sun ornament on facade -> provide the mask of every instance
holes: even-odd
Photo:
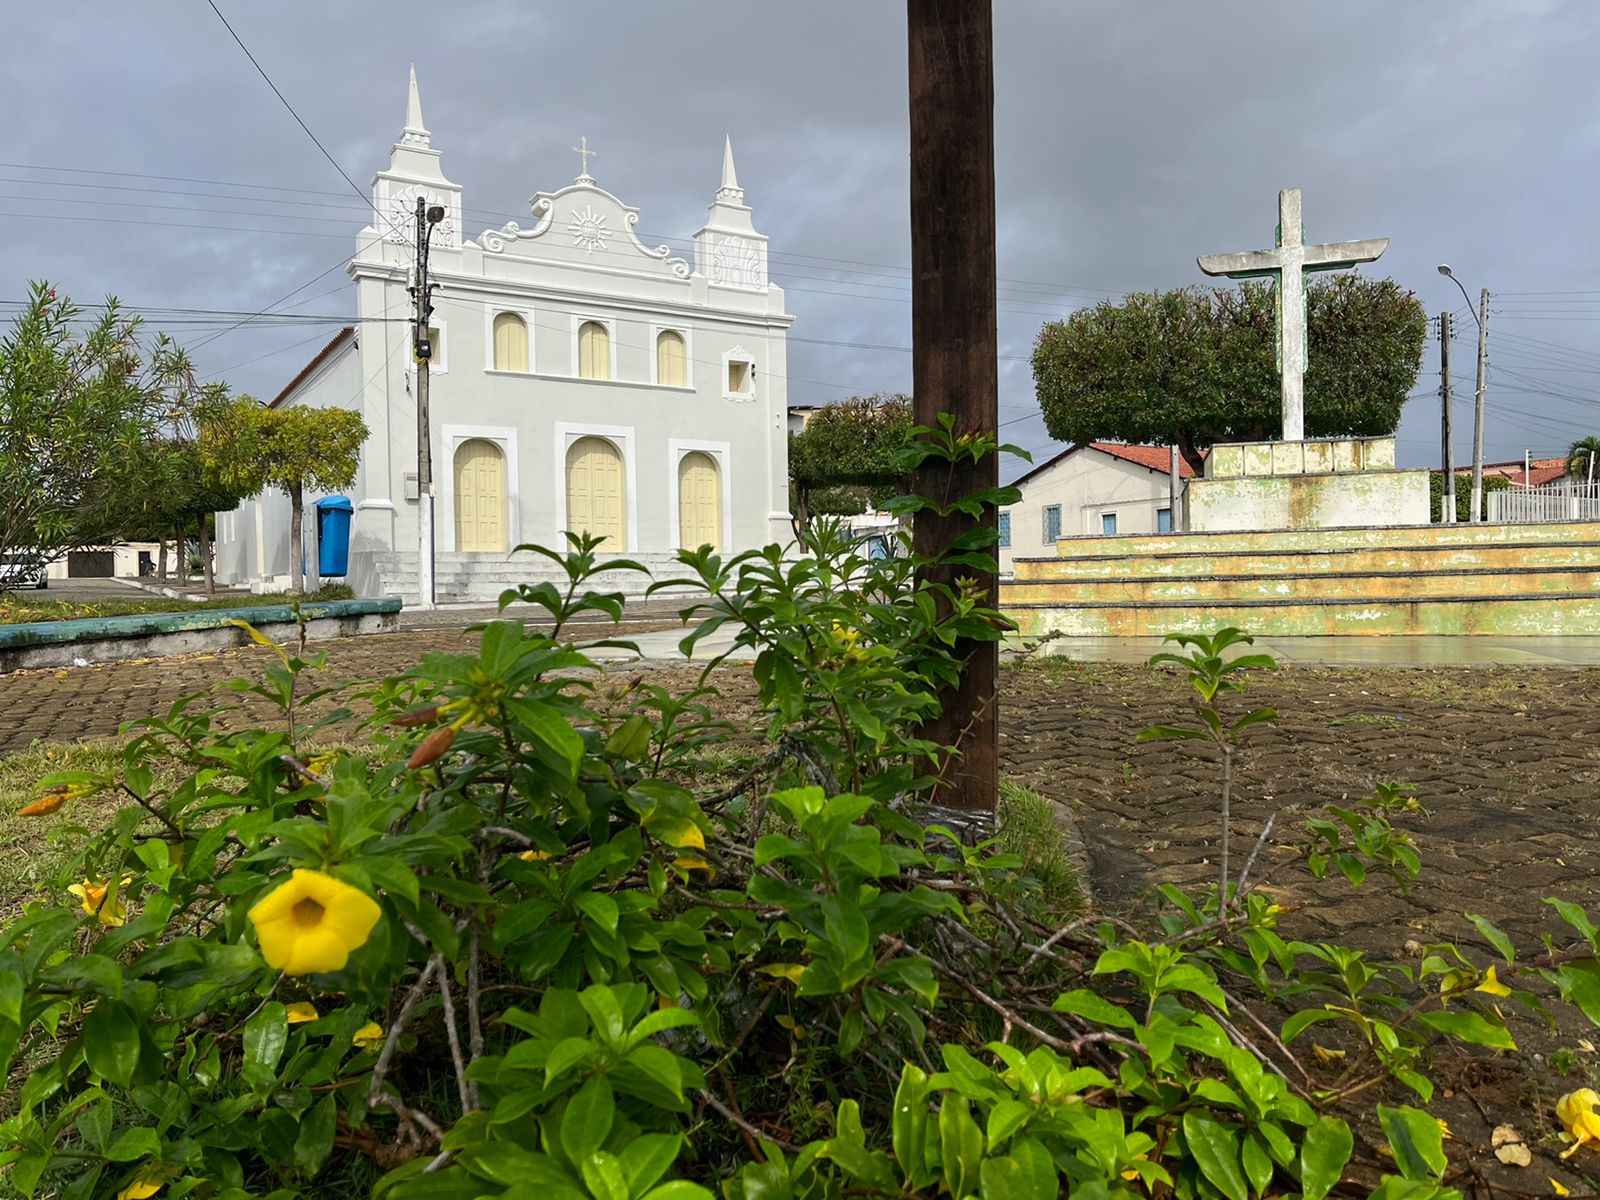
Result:
[[[610,231],[606,229],[606,214],[596,213],[590,205],[586,205],[582,211],[572,209],[572,222],[566,227],[573,236],[575,245],[584,249],[590,255],[596,250],[605,251]]]

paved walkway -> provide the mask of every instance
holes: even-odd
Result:
[[[114,736],[123,722],[165,711],[178,698],[235,677],[258,677],[268,652],[256,646],[218,653],[117,662],[70,670],[21,672],[0,678],[0,754],[22,749],[37,741],[55,742]],[[1600,665],[1600,638],[1546,639],[1413,637],[1359,638],[1258,638],[1254,648],[1272,654],[1286,665],[1347,667],[1435,667],[1542,666],[1569,668]],[[365,681],[406,671],[428,652],[470,653],[476,639],[464,626],[496,617],[495,609],[469,608],[416,613],[400,633],[314,643],[312,651],[326,654],[329,666],[322,682]],[[603,649],[595,657],[619,662],[643,660],[656,666],[685,662],[677,648],[686,630],[666,610],[633,616],[615,635],[636,641],[642,654]],[[1164,646],[1158,639],[1058,639],[1041,652],[1085,663],[1141,663]],[[734,632],[726,626],[697,646],[694,661],[700,664],[730,649]],[[265,719],[265,710],[247,702],[236,720]],[[748,651],[734,652],[733,660],[749,659]]]

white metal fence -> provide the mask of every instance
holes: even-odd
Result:
[[[1579,483],[1571,479],[1532,488],[1512,487],[1506,490],[1489,492],[1485,495],[1488,521],[1492,523],[1523,523],[1600,520],[1600,484]]]

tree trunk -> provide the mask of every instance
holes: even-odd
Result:
[[[288,492],[291,505],[291,555],[290,570],[291,592],[297,595],[303,593],[304,588],[303,561],[303,493],[299,483],[289,486]]]
[[[174,531],[175,552],[177,576],[180,586],[187,583],[189,576],[189,566],[187,552],[187,544],[186,529],[181,518],[176,524]]]
[[[1192,432],[1179,430],[1177,434],[1177,444],[1183,458],[1196,475],[1203,474],[1205,460],[1205,456],[1201,449],[1195,444]]]
[[[158,563],[158,581],[164,584],[168,581],[168,552],[166,540],[163,536],[159,542]]]
[[[212,513],[201,513],[199,526],[200,552],[205,585],[205,594],[209,597],[215,595],[215,580],[212,554],[213,550],[210,526]]]

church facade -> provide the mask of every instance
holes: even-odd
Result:
[[[589,171],[586,141],[581,172],[569,186],[531,198],[531,219],[464,236],[471,223],[460,185],[449,181],[425,124],[413,70],[405,129],[373,183],[373,223],[362,230],[348,272],[356,284],[357,325],[343,329],[271,403],[359,410],[370,431],[353,488],[348,581],[360,594],[415,597],[418,551],[416,372],[410,318],[417,196],[445,210],[430,239],[429,280],[437,285],[430,327],[430,430],[438,600],[493,599],[533,557],[509,554],[521,542],[564,548],[563,530],[604,536],[603,549],[664,566],[676,549],[710,543],[725,554],[788,539],[786,336],[792,319],[768,273],[767,239],[756,230],[726,142],[720,184],[688,255],[642,242],[634,230],[640,213],[600,187]],[[265,588],[281,585],[288,575],[288,499],[271,492],[218,519],[219,574],[225,581]]]

